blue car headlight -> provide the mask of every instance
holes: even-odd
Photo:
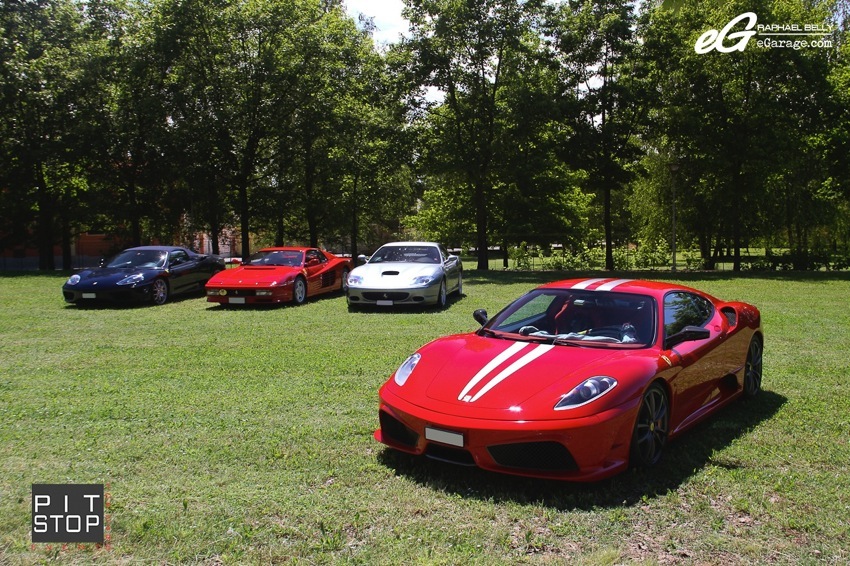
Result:
[[[117,282],[117,285],[131,285],[143,282],[145,278],[143,274],[138,273],[126,277],[123,279]]]
[[[74,285],[78,284],[81,278],[78,274],[75,274],[71,276],[70,277],[65,284],[69,285]]]
[[[595,376],[587,379],[561,398],[555,406],[554,410],[564,410],[579,407],[598,399],[612,390],[616,387],[617,381],[613,377],[605,376]]]
[[[394,378],[396,384],[400,386],[404,385],[421,358],[420,353],[414,353],[406,359],[395,373]]]
[[[353,286],[355,287],[363,285],[363,277],[359,275],[350,274],[348,277],[347,282],[350,287]]]

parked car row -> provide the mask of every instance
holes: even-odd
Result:
[[[595,481],[623,471],[627,466],[650,467],[659,461],[668,442],[739,397],[753,397],[761,391],[764,341],[759,309],[743,302],[724,302],[698,290],[672,283],[602,277],[566,280],[542,285],[518,298],[491,318],[482,308],[473,313],[480,326],[477,331],[438,338],[411,354],[380,388],[376,441],[408,454],[515,475],[577,481]],[[295,302],[330,291],[344,291],[352,309],[362,305],[445,304],[448,293],[462,293],[463,277],[461,261],[436,243],[395,241],[380,248],[358,268],[349,260],[315,248],[281,247],[263,249],[238,268],[225,270],[222,260],[174,247],[143,247],[126,250],[99,268],[73,274],[62,289],[68,302],[95,300],[147,300],[160,305],[174,294],[205,288],[208,301],[230,305]]]
[[[262,249],[235,268],[227,269],[223,259],[212,255],[202,255],[181,247],[169,246],[144,246],[127,249],[96,268],[83,270],[71,276],[62,287],[66,302],[112,301],[119,302],[145,301],[160,305],[176,295],[205,289],[207,301],[227,305],[268,304],[291,302],[299,305],[314,296],[337,291],[345,292],[349,306],[437,305],[444,308],[450,293],[462,294],[462,261],[456,256],[448,254],[444,247],[432,242],[394,242],[382,246],[369,258],[362,256],[365,264],[355,268],[350,260],[316,248],[302,247],[273,247]]]

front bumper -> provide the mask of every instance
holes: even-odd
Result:
[[[576,481],[597,481],[618,473],[627,467],[633,427],[639,403],[620,406],[595,416],[582,418],[538,421],[498,421],[446,415],[423,409],[382,390],[379,417],[381,427],[373,433],[376,440],[400,451],[456,464],[474,466],[491,471],[529,477]]]
[[[106,288],[80,288],[76,286],[63,285],[63,296],[65,301],[72,304],[92,302],[134,303],[141,302],[148,302],[152,300],[152,286],[149,282],[143,285],[136,285],[123,287],[117,286]]]
[[[346,294],[349,305],[369,305],[378,306],[411,305],[437,304],[439,297],[441,282],[439,279],[427,287],[395,288],[388,288],[384,289],[378,288],[354,287],[349,286]]]
[[[293,287],[291,284],[272,288],[260,288],[256,287],[244,288],[231,287],[215,288],[206,288],[206,293],[207,301],[215,303],[228,305],[263,304],[275,304],[292,301],[293,297],[292,292]]]

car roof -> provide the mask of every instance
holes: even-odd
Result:
[[[379,247],[392,246],[435,246],[439,247],[441,245],[435,242],[421,241],[398,241],[394,242],[389,242],[382,245]]]
[[[183,247],[177,246],[168,246],[150,245],[148,246],[139,246],[126,249],[122,251],[169,251],[167,252],[176,251],[190,251]]]
[[[295,246],[274,246],[270,247],[266,247],[259,250],[259,252],[272,251],[298,251],[302,252],[310,250],[317,250],[318,248],[307,247]]]
[[[563,280],[541,285],[540,289],[568,289],[598,291],[611,291],[659,296],[674,290],[684,290],[707,296],[704,292],[682,285],[665,282],[613,277],[595,277],[591,278],[579,278]]]

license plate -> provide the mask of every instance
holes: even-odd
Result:
[[[394,304],[393,301],[389,300],[377,300],[376,303],[379,306],[391,306]]]
[[[232,304],[245,304],[245,298],[243,297],[230,297],[229,299],[229,303]]]
[[[463,448],[464,444],[464,439],[463,434],[454,432],[437,429],[429,427],[425,427],[425,439]]]
[[[96,297],[96,293],[82,293],[82,298],[85,299],[95,299]]]

